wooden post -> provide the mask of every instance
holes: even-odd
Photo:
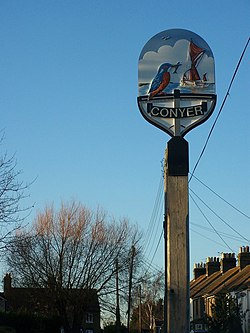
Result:
[[[128,316],[127,321],[127,329],[128,333],[130,333],[130,321],[131,303],[131,297],[132,285],[133,273],[133,269],[135,253],[135,248],[133,245],[131,248],[131,261],[130,265],[129,280],[129,287],[128,304],[128,308],[127,312]]]
[[[120,333],[121,331],[121,325],[120,314],[119,297],[119,268],[118,257],[115,262],[116,268],[116,333]]]
[[[189,261],[189,235],[188,182],[188,145],[187,141],[180,137],[173,137],[168,143],[165,159],[165,170],[164,174],[165,184],[165,221],[164,225],[165,237],[165,332],[170,333],[188,333],[189,329]]]
[[[138,332],[141,333],[142,333],[142,307],[141,292],[141,285],[139,285],[138,293],[139,299],[139,304],[138,311],[139,309],[138,324]]]

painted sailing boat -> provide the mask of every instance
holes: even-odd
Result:
[[[203,88],[208,86],[207,80],[206,73],[204,73],[202,79],[201,78],[198,72],[197,67],[200,62],[205,54],[205,50],[196,45],[192,40],[190,41],[189,52],[191,63],[191,67],[184,73],[182,78],[180,82],[180,85],[185,87],[186,86],[190,86]]]

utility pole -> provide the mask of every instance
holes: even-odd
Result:
[[[119,277],[118,273],[119,271],[119,267],[118,258],[116,258],[116,263],[115,261],[116,269],[116,333],[120,333],[121,329],[120,331],[121,326],[120,315],[119,296]]]
[[[131,248],[131,261],[130,265],[129,280],[129,287],[128,304],[128,309],[127,314],[128,312],[127,325],[127,329],[128,333],[130,333],[130,321],[131,303],[131,298],[132,284],[133,270],[134,260],[135,252],[135,248],[133,245]]]
[[[164,186],[165,198],[165,221],[164,225],[165,237],[165,333],[189,333],[189,227],[188,204],[188,144],[186,140],[180,137],[173,137],[168,143],[165,158]]]
[[[139,309],[138,324],[138,332],[141,333],[142,333],[142,308],[141,293],[141,285],[139,285],[138,292],[139,296],[138,294],[139,298],[139,304],[138,311]]]

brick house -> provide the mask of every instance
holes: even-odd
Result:
[[[6,301],[5,308],[6,311],[28,311],[45,315],[56,315],[54,299],[49,288],[20,288],[12,287],[11,278],[11,274],[6,274],[4,278],[4,291],[2,295]],[[79,299],[81,303],[82,314],[81,319],[81,326],[84,333],[100,333],[100,307],[96,290],[88,290],[72,289],[66,293],[74,299]],[[70,317],[71,310],[70,307],[67,311],[67,315]]]
[[[243,318],[242,328],[244,333],[250,333],[250,257],[249,246],[241,247],[238,256],[238,264],[236,264],[236,258],[234,253],[222,253],[220,259],[217,257],[207,258],[207,263],[195,264],[194,271],[194,277],[190,284],[190,306],[191,322],[194,332],[202,332],[207,331],[206,322],[206,316],[212,316],[211,307],[214,301],[216,295],[223,294],[230,294],[236,298],[238,303],[241,307]]]

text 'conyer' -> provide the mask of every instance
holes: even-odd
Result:
[[[200,105],[198,105],[186,107],[169,107],[155,106],[151,103],[147,103],[147,111],[150,115],[154,117],[171,118],[182,118],[199,116],[204,115],[204,114],[207,110],[207,104],[208,103],[204,102]]]

